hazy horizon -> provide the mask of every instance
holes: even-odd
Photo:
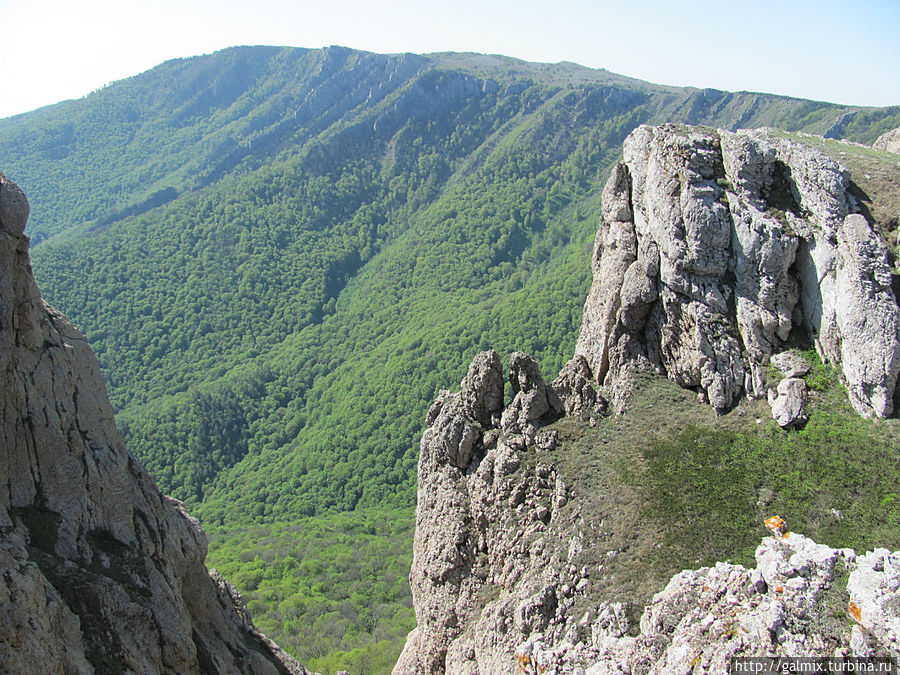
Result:
[[[340,0],[325,5],[285,0],[259,0],[251,5],[233,0],[131,4],[108,0],[25,2],[21,0],[0,0],[6,26],[7,85],[0,101],[0,118],[86,95],[110,82],[142,73],[167,60],[209,53],[237,45],[271,45],[316,48],[333,44],[378,53],[471,52],[502,55],[534,62],[572,62],[659,84],[769,93],[849,105],[883,106],[900,104],[900,80],[891,74],[900,70],[900,4],[885,0],[863,0],[852,5],[831,0],[797,0],[789,5],[771,0],[747,3],[694,2],[690,10],[659,0],[623,6],[609,1],[562,0],[551,7],[534,0],[466,0],[433,6],[402,0],[386,0],[379,4]]]

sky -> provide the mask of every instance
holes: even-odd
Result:
[[[549,62],[570,61],[658,83],[766,92],[847,104],[880,106],[900,104],[900,0],[758,0],[749,3],[742,0],[457,0],[434,3],[427,0],[161,0],[150,2],[128,0],[0,0],[0,19],[4,28],[0,51],[4,68],[0,96],[0,118],[84,95],[112,81],[137,74],[169,59],[212,52],[229,46],[258,44],[312,47],[339,45],[382,53],[460,51],[502,54],[532,61]]]

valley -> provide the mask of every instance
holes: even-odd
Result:
[[[314,671],[388,672],[414,623],[406,577],[411,559],[418,445],[427,409],[440,390],[455,387],[478,351],[528,352],[551,380],[573,353],[591,280],[590,255],[600,213],[600,194],[627,135],[641,123],[681,122],[730,129],[765,126],[867,143],[900,124],[900,108],[859,109],[774,96],[658,86],[570,64],[545,65],[470,54],[382,55],[337,48],[318,50],[246,47],[168,63],[83,98],[0,121],[0,168],[26,191],[33,206],[29,227],[34,273],[46,299],[80,327],[99,360],[128,450],[142,462],[163,491],[183,501],[211,536],[209,560],[244,592],[259,628]],[[730,445],[735,459],[752,457],[781,433],[766,426],[759,440],[729,417],[684,429],[667,446],[665,424],[647,420],[655,435],[640,484],[661,487],[642,499],[664,495],[665,473],[654,458]],[[889,157],[847,145],[847,162],[861,161],[858,184],[890,243],[896,246],[896,202],[885,201],[899,183]],[[842,448],[878,446],[881,431],[839,404],[823,402],[798,442],[814,449],[840,435]],[[712,501],[696,517],[713,519],[725,542],[715,552],[743,560],[758,535],[745,531],[759,514],[748,504],[723,506],[700,478],[695,488]],[[889,545],[896,514],[890,510],[853,546]],[[885,486],[864,499],[892,506],[895,467],[886,459]],[[810,512],[806,535],[838,537],[824,513]],[[789,509],[794,493],[778,482],[771,504]],[[831,485],[841,474],[837,458],[820,482]],[[845,150],[836,139],[820,142],[837,155]],[[671,574],[670,560],[658,570],[660,580]],[[697,560],[689,549],[678,560]],[[833,397],[837,383],[822,386]],[[326,542],[316,554],[311,541]]]

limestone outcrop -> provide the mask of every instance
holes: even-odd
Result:
[[[583,495],[568,485],[554,462],[562,455],[548,453],[542,441],[551,433],[538,418],[530,435],[496,422],[524,409],[511,403],[502,413],[496,406],[503,382],[497,353],[486,352],[475,357],[458,393],[442,392],[429,413],[421,447],[413,565],[410,577],[417,623],[394,670],[394,675],[553,673],[592,675],[619,673],[727,672],[731,657],[787,656],[900,657],[900,553],[880,549],[861,555],[850,549],[834,549],[788,529],[777,515],[765,522],[773,533],[762,540],[755,553],[755,569],[725,562],[676,574],[636,617],[606,593],[629,578],[615,577],[610,565],[619,557],[640,555],[615,549],[606,519],[622,518],[614,503],[605,515],[584,507]],[[518,352],[510,358],[512,379],[524,391],[561,392],[536,380],[531,360]],[[775,360],[790,374],[804,370],[803,361],[784,354]],[[805,382],[796,377],[782,382]]]
[[[540,456],[555,444],[555,432],[542,428],[545,422],[558,418],[565,407],[595,407],[600,399],[580,374],[577,361],[570,366],[562,384],[546,385],[533,359],[518,351],[511,356],[509,370],[514,399],[502,410],[504,382],[498,354],[486,351],[475,357],[458,393],[441,392],[428,414],[420,448],[414,558],[410,577],[417,623],[393,672],[398,675],[452,673],[512,673],[510,657],[516,644],[537,629],[562,638],[584,571],[556,566],[554,547],[569,547],[569,538],[552,525],[568,498],[568,491],[551,462],[539,461],[534,466],[522,467],[523,453],[532,451]]]
[[[77,329],[42,300],[31,273],[25,229],[29,204],[19,188],[0,174],[0,486],[0,572],[0,670],[6,672],[81,673],[307,673],[303,668],[256,630],[234,587],[205,568],[206,542],[204,533],[178,502],[162,495],[141,465],[129,456],[117,428],[95,357]]]
[[[808,361],[793,346],[807,341],[840,372],[854,408],[866,417],[890,415],[900,366],[900,317],[886,248],[851,196],[848,172],[825,155],[764,130],[729,132],[669,125],[637,128],[624,143],[624,161],[614,168],[602,194],[601,221],[592,258],[593,279],[574,356],[549,386],[530,357],[514,352],[508,366],[513,399],[503,410],[503,376],[498,354],[486,351],[474,359],[458,393],[441,392],[428,414],[421,444],[413,567],[410,576],[418,627],[410,634],[394,674],[613,673],[727,672],[730,658],[738,656],[900,656],[900,553],[835,550],[777,526],[757,549],[755,569],[725,563],[677,574],[636,619],[611,593],[633,581],[650,544],[640,539],[622,504],[632,497],[612,486],[566,485],[580,474],[580,463],[599,459],[582,447],[567,459],[558,438],[568,421],[546,428],[565,415],[595,416],[608,406],[595,384],[621,412],[635,377],[652,368],[725,412],[743,396],[768,399],[776,422],[786,429],[806,422]],[[838,617],[848,613],[857,624],[851,629]],[[584,435],[570,426],[570,443]]]
[[[810,337],[823,360],[839,368],[853,407],[863,416],[890,416],[900,364],[900,312],[891,287],[891,270],[885,245],[862,214],[854,212],[856,203],[849,191],[849,172],[824,154],[764,130],[731,132],[683,126],[638,127],[624,142],[624,160],[613,171],[603,192],[602,213],[592,261],[593,283],[586,302],[576,353],[585,359],[595,379],[620,404],[622,385],[636,365],[649,365],[683,387],[695,389],[718,410],[726,411],[743,395],[759,398],[767,395],[766,371],[771,356],[784,350],[794,330]]]
[[[900,154],[900,128],[897,128],[880,135],[873,144],[874,148],[898,154]]]
[[[835,657],[839,658],[900,657],[900,622],[895,593],[900,581],[900,553],[880,549],[858,556],[852,549],[833,549],[794,532],[765,538],[757,549],[755,569],[727,563],[678,573],[642,613],[638,635],[627,635],[627,623],[614,607],[603,607],[586,617],[579,637],[556,645],[538,635],[517,646],[518,661],[532,667],[528,672],[602,674],[639,672],[662,675],[668,673],[729,673],[730,659],[738,657]],[[853,627],[848,631],[843,616],[852,616]]]

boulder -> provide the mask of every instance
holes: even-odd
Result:
[[[898,154],[900,154],[900,128],[897,128],[880,135],[873,144],[874,148]]]
[[[805,409],[807,401],[807,386],[805,380],[798,378],[785,378],[777,385],[777,390],[769,392],[769,402],[774,420],[783,428],[790,428],[801,426],[809,419]]]
[[[800,356],[796,352],[790,351],[784,351],[772,356],[770,360],[771,365],[780,371],[785,378],[793,378],[802,377],[810,372],[811,366]]]

